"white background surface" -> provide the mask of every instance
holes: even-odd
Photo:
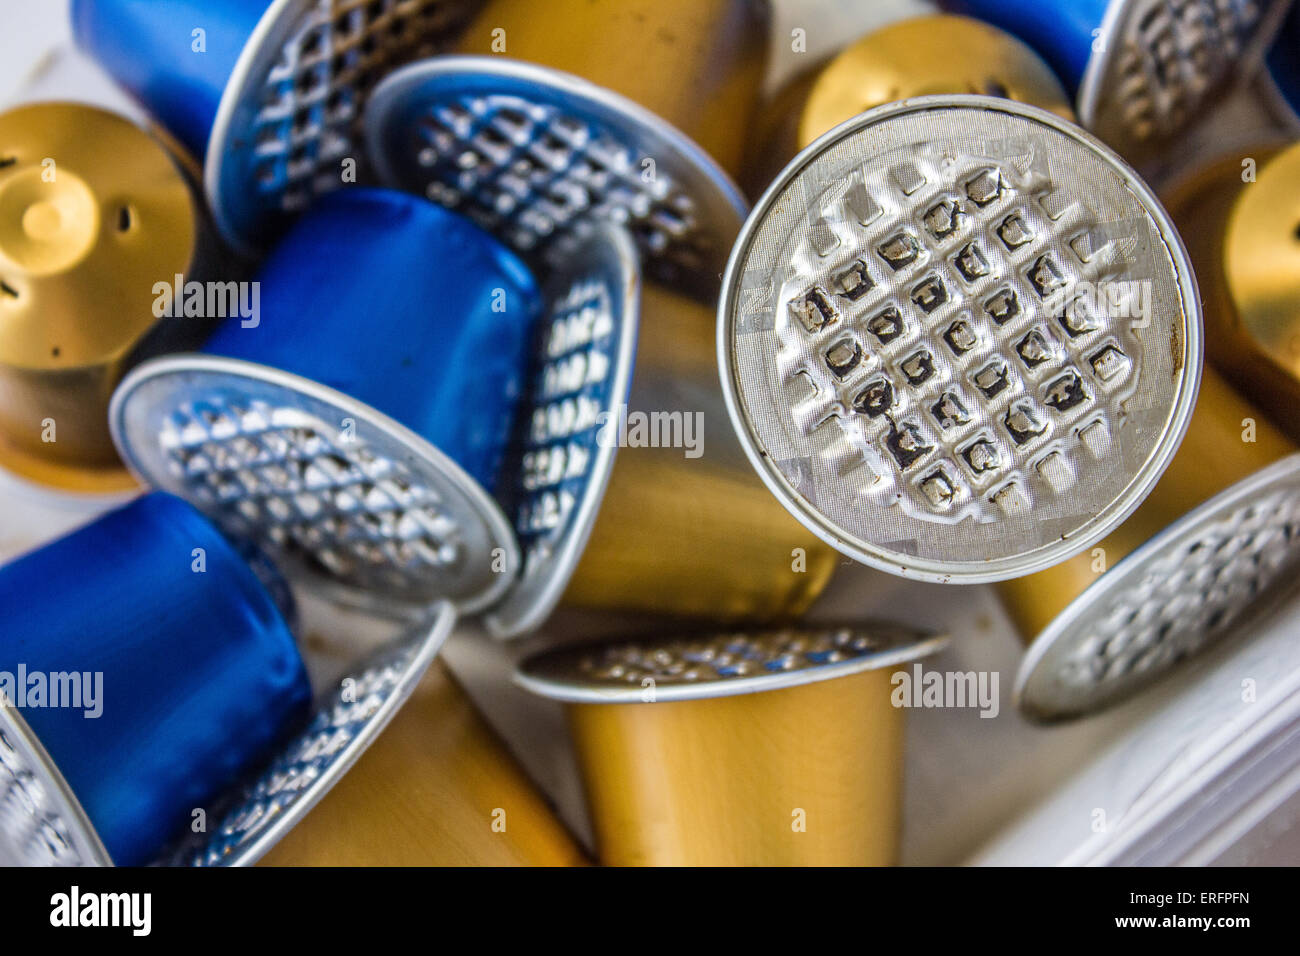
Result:
[[[1265,657],[1234,662],[1239,649],[1228,647],[1137,701],[1096,718],[1048,731],[1028,725],[1013,712],[1010,695],[1020,648],[989,589],[917,584],[874,572],[845,560],[827,596],[815,607],[813,617],[831,621],[891,618],[952,633],[951,649],[925,663],[929,669],[994,671],[1000,676],[1002,713],[995,719],[981,719],[974,710],[917,710],[909,713],[904,862],[916,864],[961,863],[983,848],[984,860],[1054,862],[1097,838],[1091,829],[1093,808],[1103,807],[1116,827],[1152,778],[1194,744],[1176,731],[1153,743],[1136,728],[1156,725],[1159,714],[1197,707],[1207,675],[1219,674],[1217,687],[1232,687],[1243,668],[1281,688],[1297,669],[1294,619],[1278,619]],[[499,645],[465,626],[444,653],[481,707],[576,832],[587,833],[578,779],[557,706],[516,690],[507,680],[514,661],[539,647],[593,633],[619,633],[619,623],[569,614],[554,619],[546,632],[520,644]],[[0,0],[0,99],[72,97],[135,112],[90,65],[69,50],[62,0]],[[780,55],[773,77],[807,63],[789,54],[789,30],[796,25],[808,30],[809,57],[833,50],[894,9],[921,6],[908,0],[861,4],[846,0],[787,0],[778,5],[772,48]],[[0,476],[0,561],[64,531],[103,506],[50,495]],[[307,615],[319,630],[310,643],[354,650],[355,625],[318,607]],[[1112,768],[1139,750],[1152,765],[1133,768],[1119,781]],[[1215,705],[1232,710],[1240,705],[1220,700]],[[1152,752],[1169,757],[1168,765],[1152,758]]]

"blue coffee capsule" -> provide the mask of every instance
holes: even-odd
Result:
[[[311,690],[285,615],[271,591],[234,546],[193,507],[170,495],[155,492],[0,569],[0,609],[6,624],[0,636],[0,685],[7,702],[0,710],[0,793],[0,862],[113,861],[127,866],[151,862],[169,840],[186,830],[195,810],[216,811],[218,796],[264,759],[283,736],[306,720]]]
[[[72,0],[70,11],[75,41],[194,155],[205,160],[206,185],[217,224],[231,244],[250,252],[258,249],[317,195],[345,181],[345,164],[363,160],[354,132],[370,88],[393,66],[445,47],[477,5],[476,0],[380,0],[367,3],[305,0]]]
[[[540,294],[529,268],[514,254],[468,220],[431,203],[394,191],[359,189],[328,196],[272,253],[259,274],[259,317],[236,316],[222,324],[202,349],[205,354],[256,362],[333,388],[402,423],[440,449],[489,492],[493,491],[519,397],[533,326],[540,311]]]
[[[199,0],[171,0],[164,4],[143,0],[72,0],[70,11],[72,30],[78,46],[93,58],[196,158],[203,159],[224,90],[247,43],[270,4],[269,0],[225,0],[216,4]]]
[[[492,602],[511,584],[519,560],[517,543],[493,493],[513,426],[543,301],[529,268],[509,249],[470,221],[420,198],[393,191],[354,187],[328,195],[295,224],[200,354],[170,356],[145,363],[128,377],[115,396],[110,423],[127,465],[148,482],[188,498],[234,537],[255,541],[288,568],[300,567],[341,586],[345,600],[389,614],[406,606],[416,617],[444,597],[468,612]]]
[[[1079,120],[1130,159],[1146,159],[1199,116],[1204,108],[1233,83],[1257,70],[1290,0],[1125,0],[941,0],[945,9],[980,18],[1021,38],[1045,58],[1076,98]]]

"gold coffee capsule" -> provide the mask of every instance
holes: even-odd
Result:
[[[909,18],[876,29],[843,50],[823,66],[813,68],[792,79],[762,110],[744,183],[753,194],[760,193],[794,155],[835,126],[874,107],[924,94],[987,94],[1036,105],[1070,120],[1074,119],[1067,94],[1050,67],[1027,45],[1008,33],[969,17],[936,14]]]
[[[885,865],[897,862],[900,835],[903,713],[891,703],[891,674],[896,665],[936,652],[946,641],[888,626],[727,634],[565,649],[531,658],[517,671],[516,682],[540,695],[566,702],[602,863],[611,865]]]
[[[1184,238],[1195,267],[1205,303],[1207,358],[1241,391],[1271,415],[1293,440],[1300,440],[1300,147],[1299,143],[1284,149],[1274,146],[1238,151],[1201,169],[1171,190],[1165,201]]]
[[[1048,569],[996,585],[1006,608],[1030,647],[1017,680],[1018,705],[1031,717],[1047,720],[1078,716],[1126,697],[1214,639],[1238,627],[1248,614],[1265,608],[1293,581],[1300,554],[1300,460],[1294,444],[1207,366],[1203,374],[1197,403],[1182,445],[1154,489],[1120,527],[1090,549]]]
[[[436,660],[420,685],[373,746],[304,819],[262,859],[265,866],[433,866],[584,865],[584,854],[442,664]]]
[[[490,0],[464,32],[458,50],[464,53],[502,54],[571,73],[629,98],[669,122],[705,149],[723,168],[734,175],[742,157],[748,125],[756,106],[766,63],[768,4],[751,0]]]
[[[618,452],[595,526],[563,600],[570,605],[631,610],[653,610],[677,616],[700,616],[723,621],[751,621],[798,616],[821,594],[838,562],[836,555],[790,516],[756,478],[731,428],[717,380],[715,352],[715,317],[711,308],[651,282],[642,285],[641,316],[632,389],[626,409],[606,423],[602,441],[618,443]]]
[[[20,107],[0,115],[0,466],[42,483],[79,491],[114,491],[135,487],[116,457],[106,421],[109,398],[137,348],[156,323],[154,284],[189,272],[199,247],[199,216],[188,181],[161,144],[125,119],[92,107],[68,103],[43,103]]]

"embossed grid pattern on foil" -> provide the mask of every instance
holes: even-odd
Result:
[[[176,865],[223,866],[269,827],[285,815],[312,785],[332,772],[333,764],[365,729],[401,685],[421,647],[415,641],[351,677],[330,700],[319,706],[309,726],[286,746],[266,770],[225,811],[220,824],[200,846],[189,842],[176,853],[172,861]]]
[[[602,683],[639,686],[647,678],[661,684],[693,684],[810,669],[865,657],[892,646],[893,639],[847,628],[819,631],[788,629],[769,632],[738,632],[648,644],[629,643],[586,651],[575,661],[575,676]]]
[[[17,863],[30,866],[67,866],[84,865],[90,861],[83,860],[45,782],[43,769],[31,765],[26,756],[0,726],[0,832],[4,833],[3,842],[15,848],[19,855]]]
[[[552,556],[554,545],[562,540],[590,478],[599,434],[609,410],[616,367],[616,326],[612,309],[612,294],[607,282],[583,277],[553,304],[547,324],[539,333],[541,367],[534,369],[529,416],[525,419],[519,441],[514,525],[525,554],[524,569]]]
[[[556,107],[508,94],[461,95],[428,105],[416,130],[416,156],[423,179],[422,189],[429,199],[462,212],[521,251],[529,252],[566,233],[576,233],[591,219],[615,221],[626,227],[644,253],[694,272],[704,267],[718,253],[700,226],[696,204],[665,170],[643,168],[644,157],[621,137],[592,121],[568,114]]]
[[[1060,664],[1055,677],[1071,689],[1086,690],[1163,671],[1227,631],[1285,575],[1293,574],[1300,557],[1300,489],[1283,488],[1253,499],[1197,529],[1197,533],[1141,569],[1125,587],[1108,594],[1102,605],[1089,608],[1077,644]]]
[[[364,163],[362,111],[371,89],[394,67],[445,48],[479,4],[466,0],[317,0],[304,14],[263,83],[259,107],[247,135],[255,156],[254,183],[263,203],[290,215],[303,211],[317,195],[341,186],[340,164],[346,157]]]
[[[1268,0],[1143,0],[1125,22],[1116,63],[1115,94],[1124,127],[1140,142],[1174,132],[1194,118],[1194,112],[1212,91],[1230,78],[1262,22]]]
[[[1018,174],[1012,165],[965,157],[939,164],[927,158],[894,167],[882,183],[837,184],[812,203],[815,217],[798,261],[811,264],[783,287],[784,325],[778,317],[780,371],[794,383],[793,421],[808,435],[825,428],[840,430],[839,469],[867,494],[901,494],[900,504],[921,518],[1026,514],[1038,494],[1067,494],[1089,462],[1107,454],[1117,405],[1138,385],[1141,350],[1121,313],[1104,299],[1122,268],[1111,241],[1095,231],[1090,212],[1032,169]]]
[[[299,411],[256,401],[242,403],[213,399],[187,403],[170,416],[158,439],[173,475],[184,484],[193,500],[216,517],[226,531],[300,559],[344,581],[364,587],[377,584],[418,593],[430,573],[453,569],[464,555],[462,532],[432,489],[414,480],[404,464],[372,450],[363,438]]]

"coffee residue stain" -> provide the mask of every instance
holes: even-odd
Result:
[[[1174,322],[1171,328],[1171,354],[1173,366],[1173,377],[1175,381],[1179,378],[1184,366],[1185,360],[1182,329],[1180,323]]]

